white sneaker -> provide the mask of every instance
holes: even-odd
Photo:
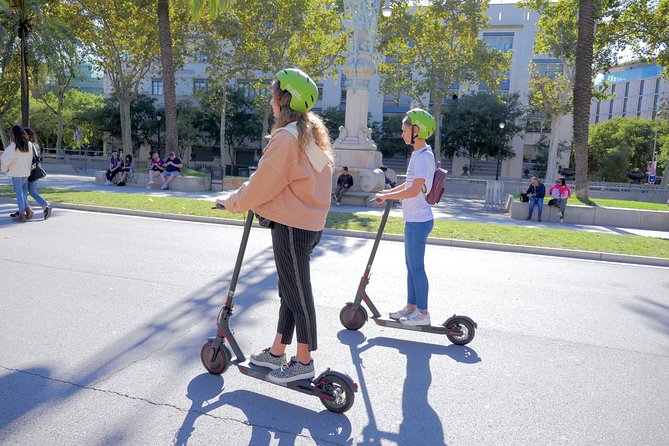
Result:
[[[337,205],[335,206],[339,206],[338,207],[342,204],[339,202],[334,203]]]
[[[399,320],[402,318],[406,317],[415,311],[416,310],[409,310],[405,307],[395,312],[390,313],[389,316],[392,319]]]
[[[559,223],[564,223],[564,219],[562,218],[560,218],[559,221]]]
[[[150,184],[146,186],[146,189],[151,189],[151,185]]]
[[[152,180],[151,179],[148,183],[148,185],[150,185],[154,184],[154,181]]]
[[[108,180],[106,181],[105,181],[104,185],[112,185],[113,183],[114,182]]]
[[[400,320],[401,323],[406,325],[417,326],[430,325],[430,318],[429,313],[424,314],[417,310],[415,310],[410,314]]]

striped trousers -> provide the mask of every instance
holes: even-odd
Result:
[[[322,231],[315,232],[286,226],[275,222],[272,232],[272,240],[274,256],[279,280],[279,294],[281,301],[277,330],[282,336],[281,344],[291,344],[293,333],[297,331],[297,343],[309,344],[309,351],[317,350],[317,333],[315,309],[310,277],[310,256],[315,246],[320,242]]]

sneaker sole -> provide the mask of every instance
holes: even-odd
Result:
[[[271,375],[268,375],[267,380],[271,382],[281,384],[302,380],[306,379],[310,380],[315,377],[315,372],[311,372],[309,373],[305,373],[285,378],[281,378],[275,377]]]
[[[260,367],[268,368],[274,370],[281,368],[279,367],[281,366],[272,363],[257,361],[251,358],[249,361],[250,363]]]
[[[409,326],[429,326],[431,325],[430,321],[422,321],[418,322],[410,321],[401,321],[400,320],[401,324]]]

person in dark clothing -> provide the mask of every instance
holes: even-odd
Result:
[[[110,161],[109,167],[106,172],[106,180],[105,185],[112,185],[114,177],[122,170],[123,164],[123,160],[119,154],[118,150],[112,149],[112,155]]]
[[[337,184],[334,196],[336,206],[340,206],[343,194],[347,192],[353,184],[353,177],[349,174],[347,166],[343,167],[343,173],[338,177]]]
[[[546,192],[545,185],[538,180],[537,177],[532,177],[530,185],[526,192],[526,194],[529,199],[529,213],[527,219],[527,221],[531,220],[535,204],[538,206],[538,221],[541,222],[542,210],[543,206],[543,202]]]

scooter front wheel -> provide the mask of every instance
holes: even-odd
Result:
[[[341,309],[339,317],[341,323],[346,329],[353,330],[358,330],[364,325],[368,318],[367,312],[364,307],[360,306],[356,309],[353,308],[353,304],[349,302]]]
[[[225,372],[229,367],[232,358],[232,354],[228,346],[224,344],[221,345],[215,359],[212,362],[213,344],[213,340],[207,340],[202,347],[200,355],[202,364],[209,373],[219,375]]]
[[[326,374],[321,379],[317,386],[322,391],[328,395],[319,397],[323,405],[330,411],[337,413],[343,413],[349,410],[353,405],[355,397],[353,389],[350,386],[344,379],[334,375]]]
[[[475,328],[468,320],[461,318],[455,318],[445,324],[448,339],[454,344],[459,345],[465,345],[469,343],[474,339],[475,333]]]

